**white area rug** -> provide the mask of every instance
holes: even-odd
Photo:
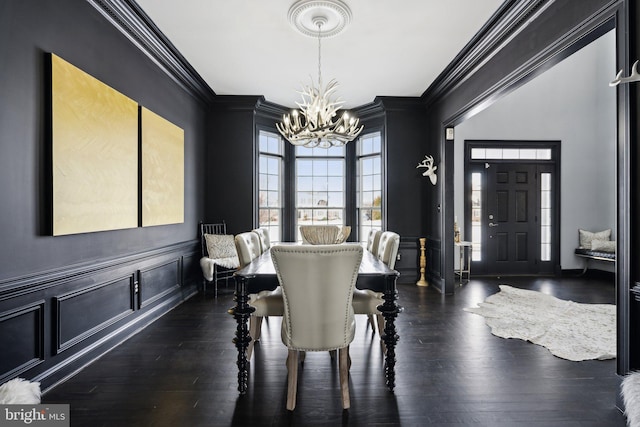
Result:
[[[469,312],[484,316],[492,334],[504,338],[518,338],[543,346],[557,357],[574,361],[611,359],[616,357],[616,307],[611,304],[584,304],[562,300],[536,291],[524,290],[500,284],[500,292],[490,296],[477,307],[463,309]]]
[[[627,417],[627,425],[630,427],[640,427],[640,372],[633,372],[624,377],[622,382],[621,391],[625,409],[625,414]]]
[[[0,385],[0,405],[17,404],[39,404],[41,395],[40,382],[32,382],[20,378],[16,378]]]

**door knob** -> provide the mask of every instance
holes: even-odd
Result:
[[[488,227],[496,227],[500,225],[498,223],[494,223],[490,222],[488,225],[490,226]]]

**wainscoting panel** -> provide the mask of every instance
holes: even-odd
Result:
[[[63,380],[105,353],[196,293],[197,271],[194,264],[199,260],[200,241],[192,240],[117,258],[91,262],[33,274],[0,282],[0,383],[18,377],[40,382],[44,390]]]
[[[140,308],[143,308],[157,301],[167,294],[179,288],[181,275],[180,272],[181,259],[174,259],[167,262],[161,263],[138,271],[139,283],[139,288]]]
[[[8,311],[0,313],[0,337],[2,337],[2,347],[0,361],[0,384],[11,378],[19,375],[44,361],[44,312],[45,300],[39,300],[30,305],[21,307]]]
[[[130,275],[63,294],[54,298],[54,305],[56,316],[56,353],[59,353],[130,315],[134,310],[134,299],[135,275]]]
[[[196,253],[193,253],[182,257],[182,283],[183,287],[192,284],[197,280],[202,277],[201,269],[199,262],[201,256],[200,252]]]

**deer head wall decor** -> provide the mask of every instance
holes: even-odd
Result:
[[[437,177],[436,172],[437,166],[434,166],[434,160],[432,156],[425,155],[425,159],[415,167],[418,168],[427,168],[427,170],[423,172],[422,176],[428,176],[432,184],[432,185],[436,185],[437,181]]]

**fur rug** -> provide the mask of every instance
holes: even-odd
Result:
[[[16,378],[5,383],[0,386],[0,404],[39,404],[41,395],[40,382],[30,382],[20,378]]]
[[[624,378],[622,382],[621,393],[625,409],[625,414],[627,418],[627,425],[630,427],[640,427],[640,372],[632,372]]]
[[[490,296],[477,307],[463,309],[469,312],[484,316],[494,335],[504,338],[519,338],[545,347],[555,356],[573,361],[616,358],[616,307],[611,304],[584,304],[562,300],[539,292],[515,288],[505,285],[500,285],[500,292]]]

